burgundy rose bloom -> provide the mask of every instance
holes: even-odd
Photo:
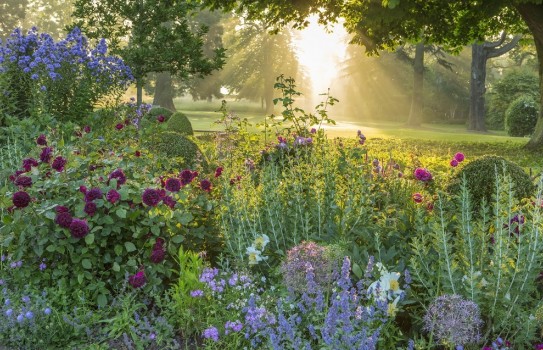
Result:
[[[139,150],[135,152],[135,156],[138,157],[142,156],[141,155],[141,153]]]
[[[53,149],[50,147],[45,147],[42,151],[40,155],[40,158],[41,162],[46,163],[47,163],[51,160],[52,156]]]
[[[124,124],[128,126],[129,124],[130,126],[131,120],[127,118],[127,119],[124,120]]]
[[[418,180],[425,182],[431,181],[432,180],[432,176],[430,172],[426,169],[422,168],[417,168],[414,173],[415,178]]]
[[[426,207],[426,208],[428,211],[432,211],[434,208],[434,203],[432,202],[427,202]]]
[[[31,198],[29,194],[23,191],[18,191],[13,194],[12,201],[15,207],[19,208],[23,208],[28,206],[31,200]]]
[[[59,172],[62,172],[67,161],[66,160],[66,159],[61,156],[59,156],[54,159],[52,164],[51,167]]]
[[[170,196],[164,196],[166,197],[162,198],[163,203],[172,209],[175,207],[176,201]]]
[[[32,180],[30,177],[26,176],[19,176],[15,179],[14,183],[16,186],[20,186],[25,188],[27,187],[31,187],[32,185]]]
[[[109,185],[109,180],[114,179],[118,180],[117,181],[117,188],[126,183],[126,177],[122,169],[116,169],[109,175],[108,179],[108,183]]]
[[[120,195],[115,189],[111,189],[106,195],[106,200],[113,204],[117,202],[120,198]]]
[[[215,172],[215,176],[216,178],[222,175],[223,169],[222,167],[217,167],[216,171]]]
[[[203,190],[207,192],[210,192],[212,188],[212,183],[207,179],[205,179],[200,181],[200,188]]]
[[[86,133],[90,133],[91,131],[91,127],[89,125],[85,125],[87,126],[84,126],[83,131]]]
[[[465,157],[463,153],[458,152],[458,153],[455,154],[454,159],[460,163],[461,162],[465,159]]]
[[[27,172],[31,170],[31,167],[36,167],[40,164],[33,158],[25,158],[27,159],[23,159],[23,169]]]
[[[156,118],[156,119],[159,123],[163,123],[165,120],[165,116],[163,115],[158,115]]]
[[[149,188],[145,189],[142,195],[142,202],[148,206],[153,206],[151,207],[157,206],[161,199],[160,194],[161,193],[157,190]]]
[[[72,237],[77,238],[82,238],[86,236],[89,232],[89,227],[86,221],[85,220],[77,219],[73,219],[69,227]]]
[[[44,146],[48,145],[47,144],[47,140],[45,135],[43,134],[40,134],[36,140],[37,145]]]
[[[68,212],[58,212],[57,210],[57,214],[55,218],[55,223],[62,227],[66,228],[70,228],[71,222],[72,224],[73,219],[70,213]]]
[[[421,203],[423,200],[423,196],[419,193],[414,193],[412,196],[413,200],[417,203]]]
[[[124,128],[124,124],[120,123],[119,123],[114,127],[118,130],[120,130]]]
[[[175,178],[170,178],[166,180],[165,185],[166,190],[170,191],[171,192],[177,192],[180,190],[181,186],[181,182],[179,179]]]
[[[166,191],[163,189],[159,189],[161,190],[158,190],[159,195],[161,199],[165,197],[166,197]]]
[[[55,211],[58,213],[67,212],[69,212],[69,209],[68,208],[64,206],[59,205],[55,207]]]
[[[88,191],[87,192],[85,196],[85,200],[86,202],[90,202],[96,199],[98,199],[102,198],[103,194],[100,188],[95,187]]]
[[[79,192],[83,193],[84,194],[88,193],[87,192],[87,187],[83,185],[82,184],[79,188]]]
[[[144,271],[138,271],[136,274],[129,276],[129,284],[134,288],[139,288],[145,285],[146,281],[146,277],[145,276]]]
[[[182,170],[179,176],[181,181],[182,186],[186,186],[186,185],[190,184],[197,175],[197,172],[194,172],[188,169]]]
[[[453,158],[450,162],[450,166],[453,167],[457,167],[459,163],[456,159]]]
[[[96,203],[92,202],[87,202],[84,207],[84,212],[90,216],[92,216],[96,213],[97,207]]]
[[[166,252],[163,245],[164,241],[160,238],[159,237],[153,247],[150,258],[151,262],[158,264],[158,263],[162,262],[165,258]]]

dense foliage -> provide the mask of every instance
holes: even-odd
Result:
[[[531,96],[520,96],[512,102],[506,111],[505,116],[505,128],[509,136],[530,136],[534,131],[539,112],[538,104]]]

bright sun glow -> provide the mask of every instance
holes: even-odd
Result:
[[[296,49],[300,63],[312,81],[313,93],[318,94],[325,93],[329,87],[333,96],[335,84],[339,76],[340,64],[345,57],[347,44],[346,43],[346,32],[341,24],[337,24],[327,30],[322,26],[317,23],[317,17],[311,17],[309,26],[303,30],[297,33],[295,41]]]

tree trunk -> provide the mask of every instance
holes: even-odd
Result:
[[[488,58],[486,54],[487,52],[484,47],[484,44],[472,44],[471,76],[470,74],[470,101],[468,130],[481,131],[486,131],[485,122],[485,94],[486,90],[485,86],[486,80],[486,64]]]
[[[414,79],[413,92],[411,106],[409,116],[407,122],[407,126],[420,126],[422,120],[423,106],[423,92],[424,70],[424,43],[420,41],[416,46],[414,62]]]
[[[138,107],[142,104],[143,88],[143,83],[142,78],[138,78],[140,79],[136,79],[136,86],[137,92],[136,103]]]
[[[173,95],[172,78],[170,72],[163,72],[157,74],[155,88],[155,92],[153,101],[153,105],[157,105],[168,109],[172,111],[177,111],[173,102]]]
[[[542,22],[543,14],[543,4],[520,4],[515,6],[523,19],[524,19],[534,38],[539,65],[540,91],[540,109],[539,116],[534,133],[531,138],[526,147],[530,149],[541,149],[543,146],[543,20]]]

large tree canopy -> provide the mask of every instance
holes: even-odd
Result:
[[[75,24],[82,28],[90,38],[107,38],[113,53],[119,54],[130,66],[138,83],[138,103],[141,103],[141,89],[145,75],[151,72],[168,72],[183,78],[206,75],[219,68],[223,65],[224,54],[222,49],[214,50],[214,57],[206,57],[203,52],[203,37],[208,29],[204,25],[196,32],[192,29],[190,17],[198,8],[195,2],[175,0],[170,1],[152,0],[108,0],[98,1],[76,0],[74,16],[79,19]]]
[[[534,37],[539,62],[540,80],[543,81],[543,0],[490,0],[472,1],[468,0],[454,1],[432,0],[312,0],[305,1],[262,0],[203,0],[207,5],[213,8],[237,9],[257,18],[265,18],[279,27],[291,22],[300,27],[307,25],[307,17],[312,14],[318,14],[321,23],[328,23],[343,18],[345,27],[354,36],[353,43],[364,45],[369,53],[375,53],[379,50],[392,48],[409,41],[441,44],[450,47],[459,47],[476,42],[483,42],[485,38],[499,33],[504,30],[513,33],[519,33],[525,25]],[[534,133],[528,145],[533,148],[543,146],[543,108]],[[543,91],[543,82],[539,88]]]

